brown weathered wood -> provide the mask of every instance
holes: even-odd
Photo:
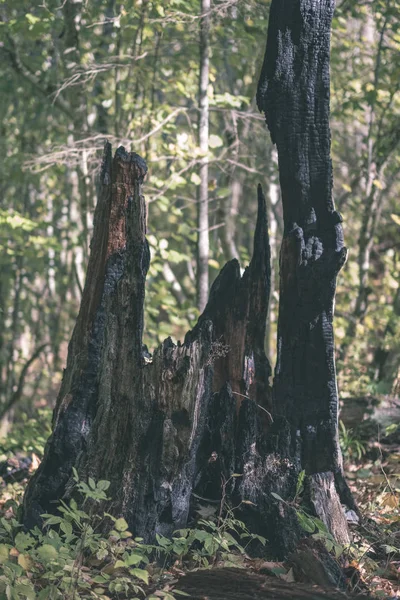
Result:
[[[336,587],[342,590],[346,590],[346,581],[342,570],[337,560],[328,551],[323,541],[310,538],[305,538],[300,541],[295,551],[289,556],[288,563],[293,569],[296,580],[311,582],[326,588],[332,587]]]
[[[127,399],[137,394],[141,384],[141,345],[143,322],[144,281],[149,263],[149,252],[145,234],[145,204],[139,188],[148,168],[138,155],[127,153],[120,147],[112,161],[111,146],[107,142],[101,171],[100,192],[94,219],[94,231],[86,281],[78,317],[69,346],[68,359],[53,418],[53,433],[46,447],[42,464],[28,487],[25,498],[25,522],[30,525],[40,521],[40,514],[54,510],[54,502],[63,497],[74,465],[81,464],[92,450],[93,434],[106,437],[108,443],[99,443],[92,471],[96,474],[98,461],[102,463],[101,470],[114,481],[121,482],[130,423],[129,413],[132,409]],[[112,453],[107,452],[116,439],[118,443]],[[107,428],[106,419],[112,419],[112,427]],[[127,359],[132,367],[123,366]],[[117,377],[120,372],[124,374],[124,378]],[[120,400],[114,404],[115,395]]]
[[[276,578],[259,575],[244,569],[219,568],[208,570],[201,570],[189,573],[180,579],[176,586],[176,590],[181,590],[188,594],[192,600],[240,600],[283,600],[287,599],[324,600],[344,600],[348,598],[360,599],[369,597],[364,595],[347,595],[339,591],[335,591],[311,584],[294,583],[290,584]]]
[[[334,476],[332,472],[326,473],[315,473],[309,476],[309,489],[310,503],[315,514],[317,514],[335,538],[337,542],[344,545],[349,544],[350,540],[349,531],[347,525],[347,521],[336,490]]]

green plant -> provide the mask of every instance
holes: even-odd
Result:
[[[0,600],[20,600],[93,599],[108,600],[110,596],[137,599],[145,597],[149,600],[161,597],[170,600],[175,598],[167,584],[160,582],[166,563],[179,561],[181,565],[206,567],[222,559],[226,565],[239,565],[246,552],[247,544],[255,539],[265,545],[265,539],[248,531],[243,522],[235,518],[233,510],[226,505],[225,490],[229,480],[223,485],[223,497],[219,513],[212,520],[200,519],[196,528],[176,531],[171,540],[158,534],[156,544],[145,544],[142,538],[132,536],[126,520],[98,510],[108,500],[107,493],[110,483],[104,480],[96,482],[89,477],[87,483],[80,480],[77,470],[73,469],[73,497],[68,502],[61,500],[57,510],[58,514],[43,514],[44,526],[42,532],[37,528],[28,533],[23,531],[12,513],[0,519]],[[109,520],[110,528],[108,534],[104,534],[100,525]],[[164,566],[160,568],[156,563],[149,564],[156,557],[161,558]],[[157,590],[146,597],[149,588]]]
[[[400,427],[400,424],[396,423],[393,423],[391,424],[385,428],[385,436],[389,436],[397,432],[397,431]]]
[[[222,483],[222,494],[218,512],[207,519],[202,518],[196,523],[197,527],[177,530],[171,540],[161,536],[157,536],[157,542],[165,551],[166,557],[175,556],[182,562],[186,559],[189,563],[193,563],[198,567],[207,567],[219,561],[223,561],[226,566],[240,566],[246,553],[247,546],[253,541],[257,541],[265,546],[266,539],[262,536],[250,532],[242,521],[235,517],[235,511],[243,504],[253,504],[249,501],[242,501],[237,507],[230,507],[227,501],[226,489],[232,479],[242,476],[235,473]]]
[[[37,409],[34,417],[30,418],[23,413],[13,425],[12,432],[7,438],[0,439],[0,454],[4,454],[4,459],[11,456],[17,452],[32,453],[36,454],[38,458],[42,457],[47,439],[51,433],[51,426],[52,410],[48,407]]]
[[[44,514],[44,527],[43,532],[36,528],[29,533],[24,533],[15,518],[0,518],[0,561],[2,568],[0,579],[0,600],[12,600],[36,598],[40,600],[61,598],[74,599],[99,598],[106,600],[109,592],[131,597],[145,596],[142,583],[149,584],[149,572],[144,568],[149,562],[149,556],[155,547],[143,544],[140,538],[133,539],[124,518],[118,519],[106,513],[101,516],[95,515],[96,504],[107,500],[106,491],[110,484],[106,481],[94,482],[90,477],[87,484],[78,480],[78,473],[74,469],[75,488],[83,500],[80,507],[73,497],[68,504],[62,500],[58,508],[59,515]],[[105,517],[113,521],[113,528],[107,536],[96,530]],[[93,507],[88,511],[84,510],[86,503]]]
[[[347,429],[342,420],[339,423],[340,428],[339,431],[339,437],[340,445],[343,455],[345,459],[354,459],[360,460],[366,451],[365,445],[356,437],[352,429]]]
[[[242,558],[246,553],[246,547],[251,540],[256,539],[264,545],[266,540],[261,536],[250,533],[242,521],[235,518],[230,510],[221,524],[213,521],[200,519],[197,523],[198,527],[193,529],[188,528],[177,530],[171,540],[161,536],[157,536],[157,542],[165,551],[166,557],[176,556],[182,564],[185,559],[197,567],[207,567],[219,561],[223,561],[226,566],[232,565],[237,566],[242,562]],[[247,541],[247,545],[241,545],[243,540]]]

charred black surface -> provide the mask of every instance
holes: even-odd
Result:
[[[90,450],[94,433],[97,429],[100,415],[104,410],[106,401],[102,396],[104,389],[103,381],[110,375],[110,353],[118,348],[109,339],[114,322],[121,317],[122,290],[134,262],[137,284],[132,297],[126,299],[132,308],[133,315],[123,315],[124,321],[131,319],[131,328],[125,332],[125,339],[131,333],[134,347],[129,349],[130,360],[139,361],[139,341],[142,335],[143,317],[144,283],[149,261],[148,247],[144,235],[145,213],[139,219],[138,210],[145,211],[144,201],[139,197],[139,187],[147,171],[144,161],[135,154],[127,154],[123,148],[118,149],[113,160],[111,153],[111,145],[106,143],[101,172],[101,186],[94,219],[94,232],[85,286],[77,322],[69,345],[68,360],[53,416],[53,432],[46,446],[44,458],[38,470],[28,486],[24,501],[24,522],[29,527],[41,522],[40,514],[54,511],[56,502],[64,495],[71,476],[71,469],[84,461]],[[143,229],[141,243],[136,239],[134,248],[127,247],[130,226]],[[101,460],[104,449],[108,444],[99,444],[97,460]],[[104,468],[104,475],[111,474],[112,469]],[[121,329],[127,325],[120,322]]]

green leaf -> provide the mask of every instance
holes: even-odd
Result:
[[[313,521],[318,528],[318,530],[322,532],[326,535],[331,536],[331,535],[326,525],[321,519],[317,518],[313,518]]]
[[[159,546],[164,547],[162,548],[167,548],[169,547],[171,543],[168,539],[161,535],[156,533],[156,540]]]
[[[392,424],[386,427],[385,431],[385,435],[388,436],[396,432],[399,427],[400,427],[399,424],[395,423]],[[399,220],[399,225],[400,223],[400,218]]]
[[[288,571],[283,567],[279,566],[277,566],[269,569],[271,572],[277,576],[282,575],[286,575]]]
[[[58,553],[57,549],[53,546],[49,544],[43,544],[42,546],[38,548],[37,552],[40,559],[45,564],[57,559],[58,557]]]
[[[119,560],[118,559],[114,565],[114,569],[125,568],[126,568],[127,565],[126,565],[125,561]]]
[[[116,520],[114,525],[116,530],[119,532],[126,531],[128,528],[128,524],[124,518],[120,518]]]
[[[62,517],[54,516],[50,516],[44,523],[45,526],[53,525],[62,523],[63,522],[63,518]]]
[[[23,598],[27,600],[35,600],[36,596],[36,594],[34,588],[32,584],[24,583],[16,583],[13,588],[13,591],[17,594],[14,598],[20,598],[19,594]]]
[[[296,487],[296,497],[303,491],[304,485],[305,474],[305,470],[302,470],[299,474]]]
[[[63,521],[60,525],[60,529],[67,535],[69,536],[72,535],[73,530],[72,525],[71,523],[67,521]]]
[[[209,136],[209,144],[210,148],[215,148],[223,146],[223,141],[221,137],[213,134]]]
[[[25,16],[28,21],[31,25],[33,25],[39,22],[40,22],[40,18],[39,18],[35,16],[30,13],[27,13]]]
[[[193,184],[197,186],[200,185],[201,180],[198,174],[193,172],[191,175],[190,180]]]
[[[195,533],[195,539],[201,542],[203,542],[208,538],[212,535],[211,534],[203,530],[196,530]]]
[[[97,489],[104,491],[108,490],[110,486],[110,481],[104,480],[100,480],[97,484]]]
[[[12,229],[15,230],[21,229],[23,231],[29,232],[37,227],[36,223],[29,219],[25,217],[17,211],[10,210],[6,211],[0,208],[0,225],[6,225]]]
[[[297,511],[296,513],[299,521],[300,526],[302,527],[304,531],[311,533],[315,532],[316,526],[312,518],[309,517],[302,512],[301,511]]]
[[[132,533],[128,531],[122,531],[120,535],[121,539],[126,539],[130,537],[132,537]]]
[[[149,574],[147,570],[135,568],[130,570],[130,573],[137,578],[148,584],[149,580]]]
[[[143,560],[143,556],[142,556],[138,554],[130,554],[125,560],[125,565],[127,566],[131,566],[140,564]]]
[[[35,541],[30,535],[23,532],[20,532],[15,536],[14,543],[15,546],[19,552],[23,552],[30,548],[31,548],[35,545]]]
[[[18,559],[18,564],[26,571],[31,571],[34,564],[33,561],[29,555],[25,554],[19,554]]]
[[[102,584],[103,583],[107,583],[108,579],[102,575],[95,575],[97,576],[93,577],[93,581],[96,583]]]
[[[266,538],[260,535],[256,534],[251,534],[251,538],[253,539],[257,539],[264,547],[266,544]]]
[[[391,214],[391,217],[394,222],[398,225],[400,225],[400,215],[395,214]]]
[[[277,494],[273,492],[271,492],[271,495],[276,499],[280,501],[285,503],[285,501]]]
[[[334,551],[336,559],[338,559],[343,553],[345,549],[346,548],[342,545],[338,544],[334,544]]]
[[[0,564],[1,564],[5,563],[8,559],[9,555],[9,547],[4,544],[0,544]]]
[[[220,265],[219,264],[216,260],[212,259],[210,259],[209,258],[208,263],[209,266],[218,270],[220,269]]]

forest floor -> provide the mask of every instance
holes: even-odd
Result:
[[[357,501],[363,518],[361,523],[353,527],[353,543],[357,551],[350,564],[361,577],[371,591],[378,595],[392,597],[400,596],[400,513],[399,509],[400,487],[400,454],[399,425],[396,426],[391,434],[380,439],[380,432],[378,428],[372,429],[369,439],[360,442],[361,447],[353,446],[353,451],[345,457],[345,473],[352,492]]]
[[[343,548],[336,558],[346,574],[349,592],[370,593],[379,598],[400,598],[400,428],[397,421],[384,428],[367,419],[359,428],[352,430],[341,424],[341,443],[345,461],[345,473],[363,517],[361,522],[351,524],[352,543],[350,548]],[[28,593],[33,580],[37,576],[38,560],[43,559],[41,578],[46,575],[48,556],[35,554],[34,544],[25,541],[14,546],[8,523],[16,523],[18,512],[27,481],[39,464],[49,430],[49,410],[41,409],[35,419],[25,418],[15,426],[6,440],[0,440],[0,598],[2,598],[2,577],[4,591],[11,575],[7,575],[10,567],[16,584],[14,590],[27,589],[26,594],[6,592],[3,598],[53,598],[43,592],[47,587],[42,584],[42,594]],[[122,518],[115,523],[114,539],[109,540],[95,539],[98,560],[93,561],[86,567],[82,567],[84,586],[92,586],[89,596],[83,592],[76,597],[111,598],[107,595],[112,587],[113,576],[99,567],[103,555],[122,557],[136,567],[129,557],[138,556],[138,551],[147,552],[135,541],[134,554],[128,555],[126,544],[134,544]],[[133,568],[137,597],[174,599],[174,589],[180,575],[195,565],[187,543],[188,556],[175,548],[183,541],[181,536],[172,549],[176,556],[160,577],[158,568],[150,563],[142,569]],[[233,559],[236,550],[233,543],[230,548],[229,535],[227,531],[221,547],[214,545],[202,563],[220,567],[235,565],[257,573],[267,573],[287,582],[305,581],[304,576],[299,578],[289,564],[251,558],[244,553]],[[207,533],[194,533],[198,540],[203,539],[205,546],[216,540],[216,533]],[[66,544],[72,544],[68,537],[70,525],[64,520],[59,527],[64,531]],[[117,568],[115,581],[125,581],[126,590],[130,584]],[[98,488],[94,488],[93,495],[105,493]],[[228,544],[228,553],[222,551],[223,543]],[[42,548],[50,546],[42,538]],[[206,509],[203,515],[203,524],[207,518]],[[145,590],[140,592],[139,579]],[[191,536],[186,531],[186,542]],[[122,598],[134,596],[117,595]],[[64,594],[55,597],[69,597]],[[97,569],[95,574],[90,569]]]

